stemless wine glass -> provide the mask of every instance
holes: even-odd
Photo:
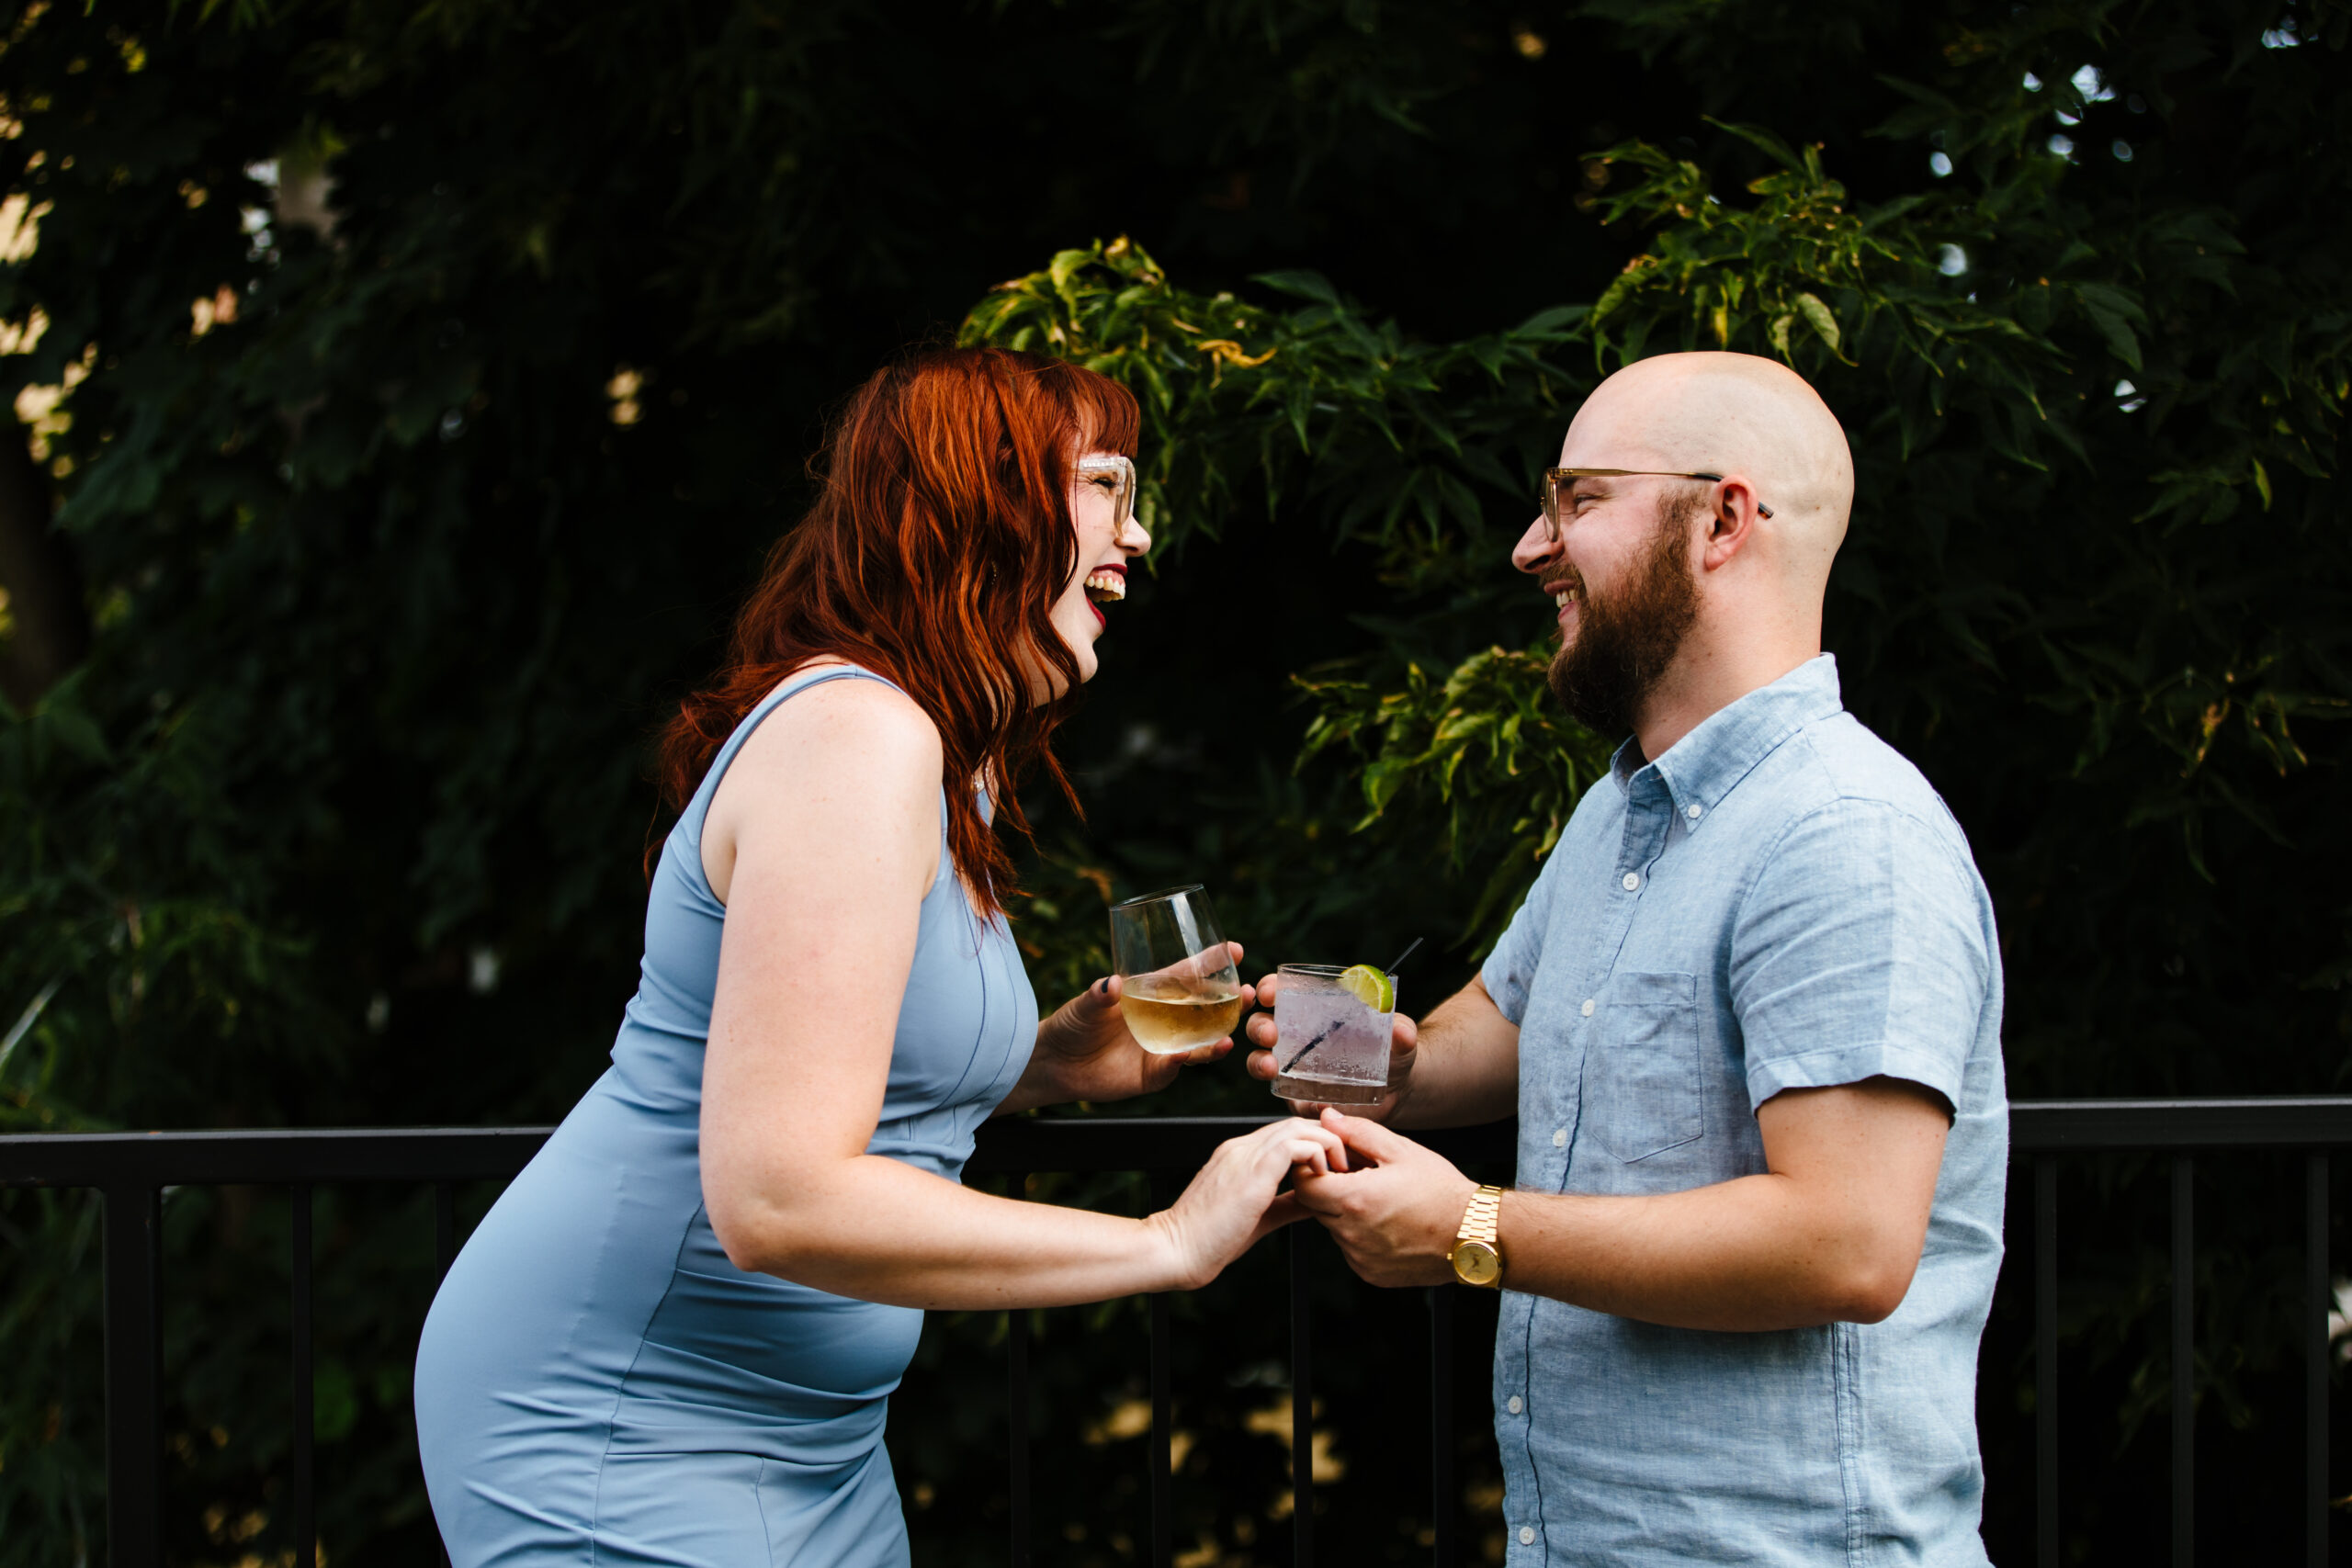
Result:
[[[1202,886],[1192,885],[1146,895],[1112,907],[1111,924],[1117,971],[1123,978],[1120,1006],[1130,1032],[1147,1052],[1159,1055],[1182,1054],[1229,1036],[1238,1021],[1243,1005],[1240,980]]]

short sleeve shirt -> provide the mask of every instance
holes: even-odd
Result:
[[[1664,1194],[1766,1170],[1756,1109],[1781,1091],[1889,1077],[1925,1086],[1954,1112],[1922,1258],[1905,1300],[1885,1321],[1746,1335],[1667,1328],[1505,1291],[1495,1364],[1496,1415],[1506,1479],[1507,1564],[1984,1564],[1979,1530],[1983,1472],[1974,1424],[1975,1359],[2000,1262],[2008,1126],[2000,1044],[2002,982],[1992,906],[1959,825],[1918,771],[1842,709],[1835,663],[1825,654],[1714,714],[1654,762],[1629,741],[1584,799],[1481,976],[1487,991],[1520,1032],[1520,1189],[1542,1192]]]

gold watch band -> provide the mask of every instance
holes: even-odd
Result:
[[[1499,1211],[1502,1190],[1498,1186],[1486,1185],[1478,1188],[1466,1209],[1456,1241],[1473,1240],[1494,1246],[1498,1238]]]

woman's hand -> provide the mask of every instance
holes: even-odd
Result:
[[[1230,1053],[1234,1042],[1228,1037],[1179,1055],[1161,1055],[1145,1052],[1128,1029],[1117,1001],[1124,981],[1114,975],[1098,981],[1041,1022],[1029,1067],[997,1112],[1003,1114],[1048,1104],[1123,1100],[1163,1089],[1173,1083],[1184,1067],[1215,1062]],[[1255,1002],[1255,989],[1245,984],[1240,990],[1244,1010]],[[1238,964],[1244,952],[1240,943],[1227,942],[1231,960]]]
[[[1294,1171],[1318,1176],[1348,1171],[1346,1147],[1336,1131],[1319,1122],[1286,1118],[1222,1144],[1172,1206],[1146,1222],[1159,1231],[1171,1250],[1174,1289],[1194,1290],[1206,1286],[1230,1263],[1267,1234],[1307,1216],[1291,1195],[1280,1191],[1282,1181]]]

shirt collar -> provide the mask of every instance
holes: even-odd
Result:
[[[1834,655],[1825,653],[1813,658],[1773,682],[1751,692],[1708,716],[1653,763],[1643,757],[1636,737],[1627,739],[1611,757],[1611,775],[1630,796],[1639,794],[1650,774],[1681,810],[1711,811],[1747,773],[1800,728],[1844,711]]]

